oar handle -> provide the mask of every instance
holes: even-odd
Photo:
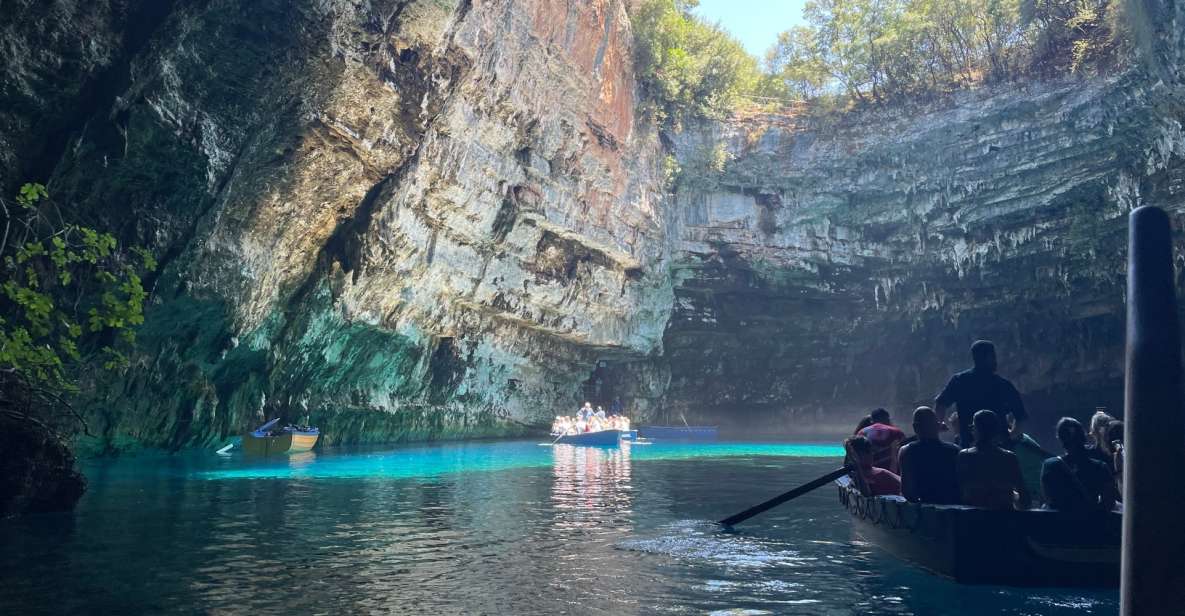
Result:
[[[843,476],[852,470],[851,466],[845,466],[830,472],[814,480],[769,500],[752,507],[718,522],[724,526],[732,526],[814,490]]]

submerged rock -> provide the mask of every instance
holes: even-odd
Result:
[[[0,414],[0,480],[0,519],[30,513],[42,513],[72,510],[86,489],[86,480],[77,469],[75,457],[68,443],[51,433],[29,422],[12,419]]]

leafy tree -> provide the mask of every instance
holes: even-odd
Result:
[[[68,403],[69,396],[79,392],[79,372],[93,366],[115,371],[127,365],[125,351],[135,340],[134,328],[143,322],[143,306],[146,295],[140,275],[157,267],[153,256],[141,247],[122,251],[112,235],[67,222],[42,184],[24,184],[12,203],[0,198],[0,208],[4,217],[0,244],[0,412],[11,419],[32,422],[56,433],[63,427],[63,417],[72,415],[85,431],[86,426]]]
[[[813,98],[836,98],[862,103],[878,103],[940,93],[975,84],[1002,81],[1033,73],[1053,75],[1105,68],[1124,54],[1127,36],[1116,0],[984,0],[976,3],[963,0],[811,0],[803,9],[807,24],[784,32],[766,57],[767,89]]]
[[[742,45],[716,25],[708,23],[692,13],[699,0],[644,0],[631,15],[634,33],[635,67],[646,110],[667,127],[677,129],[685,122],[692,119],[721,117],[731,110],[741,96],[754,94],[761,78],[757,60],[745,51]]]

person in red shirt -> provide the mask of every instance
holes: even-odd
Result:
[[[854,462],[857,484],[863,492],[871,496],[901,495],[901,481],[898,475],[888,470],[873,465],[873,447],[867,438],[860,436],[848,438],[845,442],[845,448]]]
[[[867,417],[872,423],[860,429],[856,435],[865,437],[873,448],[873,466],[885,469],[895,473],[899,473],[898,456],[898,451],[906,436],[902,430],[893,425],[888,411],[882,408],[877,408]]]

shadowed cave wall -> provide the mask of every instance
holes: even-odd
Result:
[[[17,2],[0,35],[9,53],[0,75],[0,183],[8,194],[26,179],[42,179],[80,218],[154,250],[163,263],[131,369],[95,382],[99,394],[86,404],[101,449],[146,445],[174,448],[215,443],[268,415],[311,416],[332,443],[514,434],[537,428],[587,395],[622,396],[639,417],[715,422],[736,427],[822,429],[880,404],[903,411],[932,397],[976,336],[997,340],[1003,366],[1040,418],[1120,404],[1125,212],[1143,202],[1168,207],[1180,223],[1182,179],[1181,38],[1177,6],[1146,1],[1143,63],[1108,78],[1017,84],[1004,90],[969,92],[927,107],[870,111],[824,119],[758,115],[705,124],[665,138],[636,114],[628,7],[622,0],[435,0],[355,2],[64,0],[52,3]],[[673,187],[665,185],[662,167],[669,152],[684,171]]]

